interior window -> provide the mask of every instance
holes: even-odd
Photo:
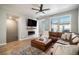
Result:
[[[71,16],[63,16],[59,17],[55,17],[51,19],[51,23],[52,27],[51,26],[51,31],[56,32],[71,32]]]

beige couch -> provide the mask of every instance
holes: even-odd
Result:
[[[73,33],[66,33],[66,34],[66,39],[64,39],[65,37],[65,35],[62,34],[65,34],[65,33],[62,33],[61,37],[58,37],[58,39],[54,45],[52,45],[53,47],[53,51],[51,52],[55,55],[75,55],[79,54],[79,39],[78,34]],[[67,35],[68,34],[68,37]]]

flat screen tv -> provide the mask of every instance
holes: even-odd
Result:
[[[27,26],[36,27],[37,25],[37,21],[36,20],[28,19],[28,21]]]

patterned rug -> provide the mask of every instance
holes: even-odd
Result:
[[[11,52],[10,54],[13,55],[45,55],[46,53],[36,48],[31,46],[26,46],[28,47],[25,47],[18,49],[18,52],[16,49]]]
[[[31,46],[30,40],[28,41],[27,39],[26,41],[14,42],[10,43],[5,46],[0,48],[0,55],[50,55],[51,53],[51,49],[47,50],[49,51],[44,52],[41,50]],[[26,45],[26,43],[27,43],[27,44]]]
[[[49,52],[44,52],[41,50],[31,46],[26,46],[28,47],[24,47],[17,50],[19,51],[15,50],[14,50],[9,54],[12,55],[49,55],[51,53]]]

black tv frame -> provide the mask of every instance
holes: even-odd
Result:
[[[36,27],[37,25],[37,21],[32,19],[28,19],[27,24],[27,26],[32,27]]]

